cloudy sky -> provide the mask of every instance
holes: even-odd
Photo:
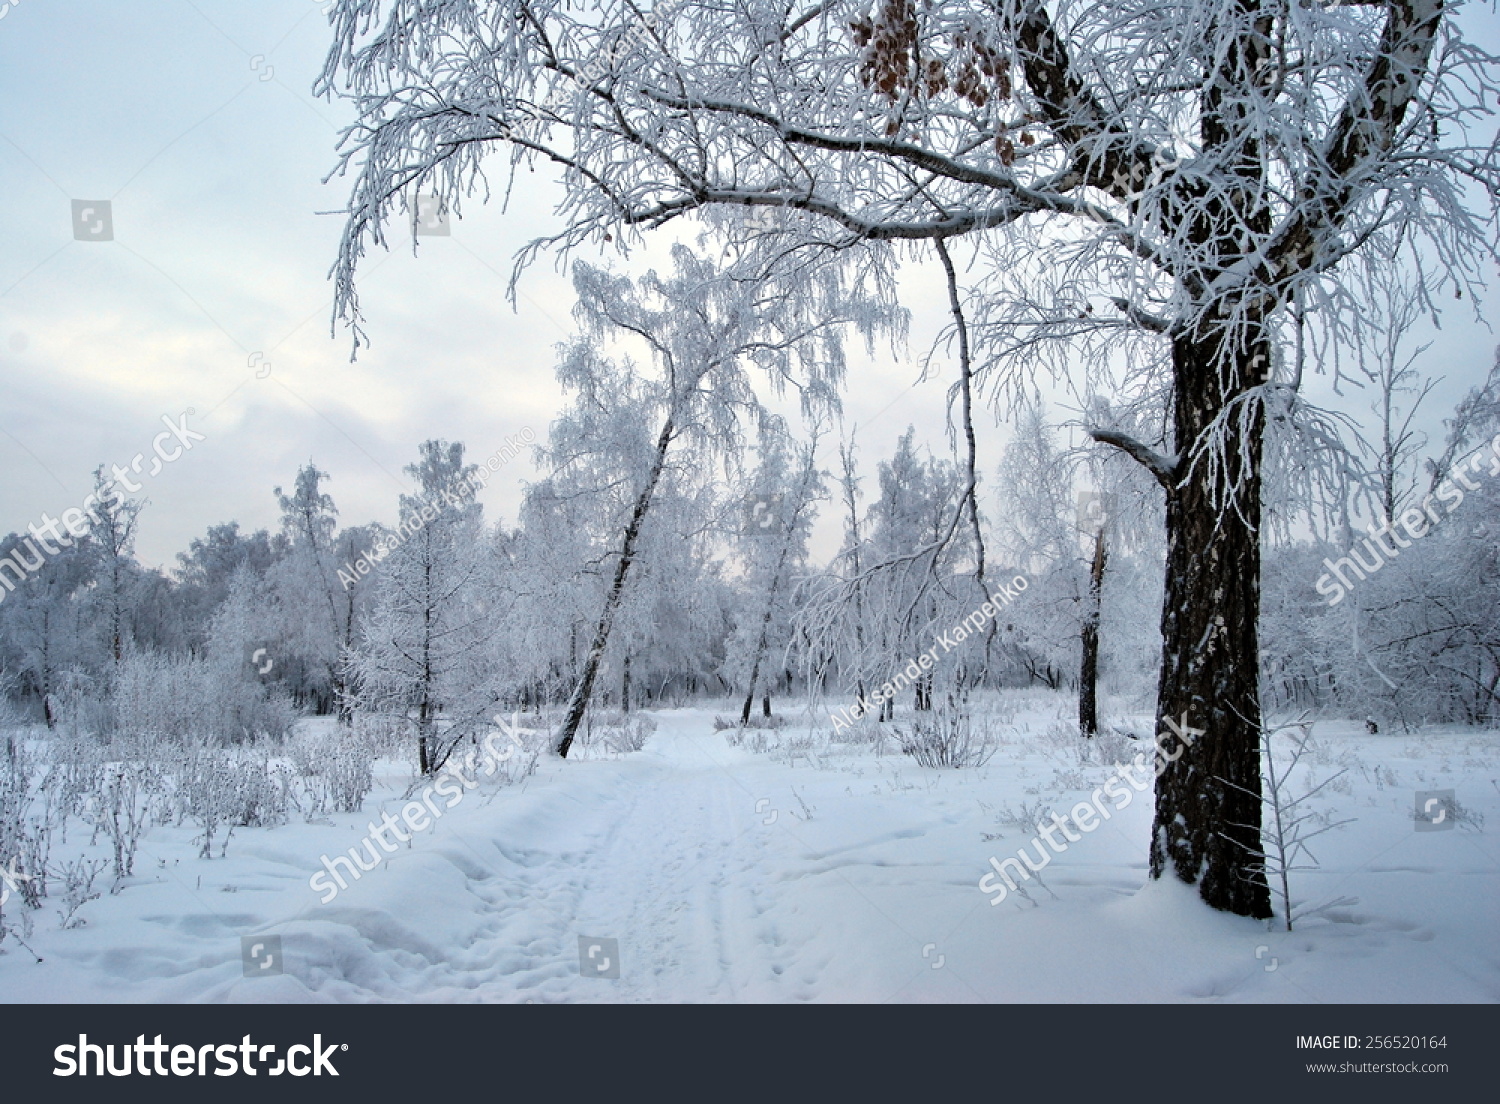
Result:
[[[488,458],[529,427],[540,439],[561,401],[552,374],[556,343],[569,334],[572,291],[562,275],[544,263],[523,278],[518,311],[505,298],[513,254],[552,222],[555,184],[543,175],[524,177],[509,208],[471,206],[448,238],[422,238],[421,250],[373,254],[362,271],[362,295],[373,345],[351,365],[348,333],[331,330],[328,274],[341,224],[342,181],[324,185],[346,110],[309,94],[329,38],[320,4],[310,0],[0,0],[0,458],[0,534],[81,503],[95,467],[148,458],[166,415],[205,436],[178,459],[140,480],[150,505],[142,517],[137,551],[147,564],[170,567],[189,541],[220,521],[275,528],[278,514],[272,490],[310,459],[327,472],[345,524],[392,519],[419,441],[432,437],[463,440],[473,460]],[[940,287],[916,272],[907,282],[914,317],[909,355],[857,359],[845,417],[859,425],[866,462],[888,452],[909,421],[941,449],[945,383],[916,383],[922,355],[944,318]],[[1447,379],[1429,401],[1430,428],[1487,369],[1495,339],[1466,304],[1455,304],[1430,356]],[[522,481],[535,475],[526,455],[503,470],[483,496],[490,514],[513,520]],[[94,227],[108,205],[113,240],[75,240],[74,200],[94,209]],[[990,430],[982,444],[986,469],[998,463],[1001,434]],[[1494,15],[1475,16],[1482,40],[1500,44]]]

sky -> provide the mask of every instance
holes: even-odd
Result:
[[[543,173],[523,175],[508,206],[469,204],[450,235],[369,255],[359,281],[371,344],[351,363],[351,336],[332,324],[330,281],[347,185],[330,174],[347,108],[311,96],[329,41],[322,5],[312,0],[165,0],[144,4],[81,0],[0,0],[0,456],[0,534],[82,504],[96,467],[144,461],[130,478],[146,500],[136,548],[143,563],[163,568],[211,525],[235,519],[247,531],[279,524],[274,487],[290,488],[298,468],[310,461],[326,472],[344,524],[393,521],[421,440],[463,440],[471,461],[482,462],[530,430],[539,441],[564,400],[552,376],[557,345],[571,334],[572,290],[564,274],[546,261],[527,270],[515,310],[506,298],[513,256],[552,225],[559,187]],[[947,317],[942,287],[930,268],[903,278],[904,303],[914,314],[906,353],[855,351],[845,401],[845,424],[857,424],[867,472],[911,422],[936,451],[946,454],[944,378],[918,383],[922,358]],[[1465,302],[1454,306],[1427,356],[1441,383],[1426,406],[1428,431],[1487,370],[1496,339]],[[504,466],[481,496],[489,516],[513,523],[525,480],[537,477],[527,450]],[[985,417],[980,463],[993,473],[1006,435]],[[827,509],[814,550],[836,543],[837,521]],[[1481,42],[1500,42],[1488,11],[1474,17]],[[75,238],[75,211],[92,209],[85,235]]]

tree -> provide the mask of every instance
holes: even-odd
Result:
[[[739,419],[761,409],[746,369],[758,366],[775,387],[800,368],[802,400],[810,410],[828,406],[844,366],[842,330],[852,322],[869,335],[888,318],[859,289],[841,286],[820,297],[816,314],[791,286],[752,265],[738,264],[732,254],[722,268],[682,245],[676,245],[670,275],[649,272],[637,281],[575,263],[576,312],[585,334],[570,347],[558,371],[565,387],[578,391],[575,416],[554,427],[551,456],[565,463],[610,439],[626,440],[641,424],[655,427],[654,440],[627,475],[629,502],[617,548],[612,551],[614,570],[557,737],[558,754],[565,757],[589,704],[647,519],[675,444],[701,466],[734,454],[740,439]],[[641,379],[630,364],[617,364],[600,355],[598,343],[625,338],[643,342],[658,376]]]
[[[176,598],[182,609],[190,647],[201,653],[205,643],[204,634],[210,617],[228,596],[231,580],[243,566],[259,579],[287,552],[286,539],[281,533],[274,538],[265,530],[259,530],[248,536],[241,535],[237,521],[209,527],[204,537],[192,539],[187,552],[178,553]]]
[[[1029,680],[1038,680],[1054,688],[1062,683],[1068,670],[1082,668],[1078,646],[1087,630],[1088,585],[1086,572],[1080,569],[1074,462],[1058,439],[1058,430],[1048,424],[1039,400],[1022,405],[1016,416],[1016,433],[1002,455],[997,481],[1001,515],[1007,519],[996,548],[1034,580],[1025,608],[1013,615],[1020,628],[1010,643],[1014,659],[1023,667]]]
[[[792,612],[790,606],[792,569],[805,563],[815,501],[823,492],[822,475],[815,465],[819,431],[816,427],[809,443],[795,448],[779,418],[762,424],[759,463],[752,477],[740,538],[746,561],[744,588],[748,615],[739,620],[726,664],[744,672],[745,697],[741,712],[741,725],[748,725],[757,689],[761,690],[763,716],[771,717],[770,678],[762,682],[762,668],[774,643],[785,649],[790,644]]]
[[[351,662],[354,708],[415,724],[419,771],[424,777],[440,770],[454,744],[486,721],[497,698],[493,665],[488,662],[487,645],[498,628],[487,583],[493,576],[480,530],[480,505],[475,501],[477,468],[464,462],[464,445],[431,439],[421,445],[419,461],[404,469],[416,480],[416,493],[400,496],[400,524],[377,552],[381,562],[371,609],[359,647]]]
[[[973,502],[974,480],[949,461],[921,455],[912,426],[898,440],[891,458],[877,465],[880,494],[860,521],[851,447],[844,448],[842,485],[846,511],[845,545],[827,573],[809,582],[799,621],[809,673],[821,681],[832,663],[864,700],[864,684],[894,689],[893,674],[901,672],[935,635],[984,605],[990,596],[979,570],[982,561],[977,526],[965,527],[978,516]],[[961,699],[983,678],[994,637],[987,629],[985,643],[954,662],[919,670],[895,682],[911,681],[915,710],[932,709],[936,679],[946,680],[945,690]],[[890,720],[895,714],[894,693],[881,695],[878,721]]]
[[[26,541],[17,533],[0,540],[0,560],[27,565],[30,561],[28,550],[36,557],[36,568],[17,585],[8,577],[2,579],[6,590],[0,591],[0,638],[5,646],[0,655],[0,667],[19,676],[21,689],[38,699],[47,728],[54,728],[58,719],[56,697],[64,670],[86,664],[87,650],[83,645],[80,600],[93,580],[95,557],[87,542],[74,542],[55,550],[54,556],[39,556],[33,539]]]
[[[98,559],[95,578],[105,615],[104,624],[111,672],[116,672],[124,655],[126,622],[130,601],[130,585],[136,573],[133,554],[138,516],[145,503],[125,498],[114,479],[106,476],[101,465],[94,473],[94,507],[88,512],[89,544]]]
[[[1324,613],[1320,636],[1330,639],[1335,684],[1347,704],[1367,711],[1374,702],[1405,725],[1434,722],[1491,723],[1500,710],[1500,551],[1494,539],[1496,517],[1500,514],[1500,402],[1496,401],[1500,362],[1484,384],[1468,394],[1448,421],[1449,433],[1442,456],[1429,466],[1434,480],[1429,491],[1372,530],[1364,548],[1333,555],[1369,556],[1376,571],[1349,580],[1355,593]]]
[[[1414,427],[1417,411],[1439,381],[1424,377],[1415,364],[1431,344],[1425,344],[1408,353],[1405,346],[1411,330],[1425,314],[1416,290],[1406,280],[1384,268],[1372,274],[1372,324],[1363,330],[1372,364],[1366,369],[1376,392],[1371,407],[1378,420],[1379,438],[1376,453],[1379,505],[1385,522],[1394,522],[1417,485],[1416,458],[1427,444],[1427,438]]]
[[[318,669],[316,695],[321,701],[319,712],[336,703],[342,719],[348,720],[348,656],[357,640],[356,607],[360,575],[356,574],[348,585],[342,580],[350,578],[346,565],[366,552],[359,539],[363,534],[337,533],[337,509],[331,496],[320,490],[328,475],[309,463],[298,471],[292,495],[275,488],[289,554],[278,563],[277,584],[286,594],[286,607],[294,612],[286,634],[297,643],[297,651]]]
[[[512,168],[542,160],[560,168],[567,224],[551,244],[605,241],[713,206],[771,207],[782,234],[829,247],[974,235],[1000,277],[1035,257],[1072,291],[1031,321],[1051,336],[1115,334],[1128,327],[1153,349],[1165,430],[1154,443],[1101,424],[1094,435],[1144,464],[1163,487],[1168,545],[1157,717],[1209,733],[1159,774],[1150,869],[1194,884],[1210,906],[1264,918],[1271,908],[1259,857],[1259,607],[1262,439],[1274,354],[1289,303],[1337,306],[1347,271],[1389,239],[1439,262],[1423,269],[1428,287],[1473,285],[1487,226],[1463,192],[1469,184],[1500,194],[1495,152],[1466,138],[1470,113],[1489,109],[1490,58],[1465,46],[1444,0],[1378,0],[1356,5],[1256,0],[1126,0],[1105,5],[1073,0],[883,0],[871,11],[855,0],[797,6],[685,4],[647,16],[632,2],[450,0],[423,5],[419,21],[401,0],[339,0],[330,11],[335,36],[319,89],[351,98],[359,119],[346,131],[344,165],[356,171],[337,267],[337,311],[362,335],[354,275],[364,251],[417,188],[454,207],[480,187],[486,155],[508,149]]]

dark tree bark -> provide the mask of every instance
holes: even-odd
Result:
[[[436,770],[433,757],[435,728],[434,673],[432,646],[434,630],[433,617],[434,611],[432,570],[431,532],[424,527],[421,538],[424,543],[422,595],[423,599],[423,624],[421,641],[421,677],[418,706],[418,744],[420,773],[425,776]]]
[[[1099,632],[1102,608],[1102,586],[1107,560],[1107,547],[1103,525],[1096,535],[1091,567],[1087,604],[1081,632],[1081,655],[1079,685],[1079,722],[1082,735],[1092,737],[1098,733],[1097,694],[1099,647]]]
[[[1224,452],[1225,471],[1215,484],[1204,462],[1181,464],[1187,470],[1167,493],[1166,521],[1168,548],[1162,623],[1163,655],[1158,694],[1157,731],[1170,761],[1160,763],[1150,857],[1151,876],[1160,878],[1168,869],[1184,882],[1198,885],[1202,899],[1215,908],[1260,919],[1272,916],[1269,888],[1262,870],[1258,614],[1260,602],[1261,428],[1259,415],[1247,433]],[[1260,359],[1269,350],[1263,342],[1225,360],[1222,338],[1181,336],[1174,343],[1175,431],[1178,442],[1198,442],[1224,403],[1223,392],[1257,385]],[[1175,730],[1203,730],[1185,749]],[[1240,375],[1240,387],[1224,388],[1224,376],[1233,370]]]
[[[1204,268],[1178,273],[1203,290],[1202,309],[1172,331],[1172,427],[1176,458],[1153,469],[1166,491],[1167,558],[1162,617],[1163,654],[1157,704],[1158,771],[1150,863],[1153,878],[1170,871],[1214,908],[1261,919],[1272,915],[1261,840],[1260,707],[1258,625],[1260,602],[1263,406],[1251,398],[1272,358],[1270,315],[1278,306],[1276,295],[1251,298],[1233,289],[1210,291],[1212,279],[1246,261],[1246,251],[1266,244],[1272,228],[1262,153],[1253,119],[1272,50],[1272,15],[1253,0],[1235,0],[1240,18],[1200,93],[1203,153],[1216,162],[1217,188],[1195,195],[1182,216]]]

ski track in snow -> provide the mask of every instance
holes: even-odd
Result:
[[[186,830],[155,829],[141,849],[135,883],[84,908],[87,926],[63,932],[42,922],[31,943],[46,960],[38,966],[13,944],[0,959],[0,1000],[594,1002],[704,1001],[1465,1001],[1500,1000],[1500,962],[1493,923],[1499,878],[1487,835],[1415,834],[1403,823],[1380,840],[1329,837],[1324,868],[1301,883],[1308,897],[1330,900],[1356,884],[1365,903],[1337,907],[1290,934],[1200,908],[1187,887],[1143,882],[1150,801],[1143,800],[1074,846],[998,909],[975,887],[991,855],[1008,856],[1027,841],[1018,831],[985,841],[979,802],[1016,801],[1035,769],[1015,764],[971,772],[925,771],[896,755],[819,770],[732,748],[702,709],[657,713],[658,729],[641,752],[614,759],[546,760],[523,786],[470,792],[456,809],[325,905],[306,884],[321,856],[356,845],[390,799],[333,825],[239,831],[225,860],[197,861]],[[243,978],[241,935],[280,934],[286,971],[278,976]],[[578,937],[618,939],[620,978],[582,977]]]

